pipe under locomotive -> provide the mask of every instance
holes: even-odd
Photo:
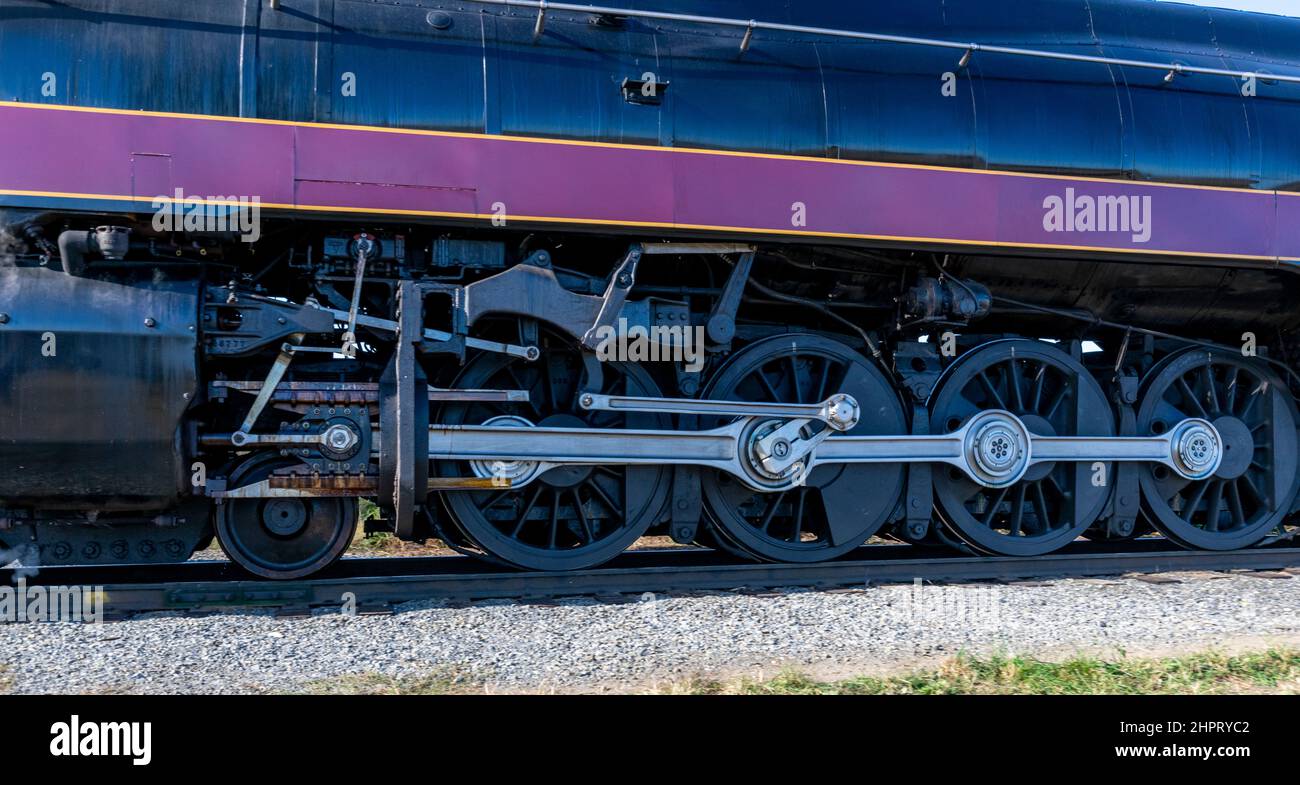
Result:
[[[0,394],[0,550],[39,565],[181,562],[216,537],[232,560],[262,577],[297,578],[327,567],[349,547],[363,499],[380,510],[366,525],[533,570],[579,569],[602,564],[650,533],[773,562],[833,559],[877,536],[993,554],[1041,556],[1082,537],[1117,541],[1157,533],[1189,548],[1232,550],[1292,537],[1298,492],[1296,374],[1300,242],[1300,20],[1135,0],[1051,0],[1028,21],[1013,2],[749,3],[742,21],[723,2],[664,0],[649,10],[522,2],[380,4],[350,0],[165,4],[148,0],[0,1]]]

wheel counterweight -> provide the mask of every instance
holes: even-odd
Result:
[[[1103,390],[1079,362],[1053,345],[1040,341],[1013,339],[990,342],[963,355],[946,370],[930,400],[931,424],[935,432],[952,433],[987,410],[1004,410],[1016,415],[1031,433],[1041,436],[1114,436],[1114,419]],[[955,467],[938,467],[934,472],[937,509],[944,524],[960,539],[979,551],[998,555],[1031,556],[1052,552],[1081,535],[1103,510],[1109,491],[1111,464],[1053,462],[1032,464],[1018,481],[999,488],[979,484]],[[977,458],[993,464],[1014,458],[1014,440],[1008,435],[993,431],[980,443]]]
[[[1144,513],[1153,525],[1167,537],[1187,547],[1219,551],[1252,546],[1267,537],[1289,512],[1297,491],[1296,405],[1285,384],[1262,361],[1222,352],[1192,349],[1171,356],[1155,366],[1144,382],[1137,417],[1139,434],[1161,434],[1186,417],[1199,417],[1212,422],[1220,438],[1222,458],[1214,473],[1202,480],[1188,480],[1160,465],[1144,467],[1140,477]]]
[[[664,466],[596,466],[556,466],[520,489],[444,492],[443,499],[460,535],[478,550],[518,566],[538,570],[571,570],[596,566],[619,554],[646,532],[663,511],[671,482],[671,469]],[[583,410],[577,403],[586,379],[581,355],[560,336],[543,334],[543,358],[531,363],[512,357],[484,354],[469,363],[454,385],[459,388],[516,389],[528,391],[531,402],[516,404],[454,404],[444,408],[437,421],[451,425],[482,424],[496,422],[572,428],[672,428],[670,416]],[[602,394],[657,396],[660,391],[646,372],[632,364],[602,363]],[[441,476],[476,476],[488,471],[508,475],[519,467],[509,463],[494,466],[473,462],[442,461],[437,469]]]
[[[817,467],[808,474],[803,484],[785,491],[757,492],[726,473],[710,471],[703,475],[703,489],[715,538],[725,547],[749,557],[773,561],[813,562],[836,557],[862,544],[877,531],[895,509],[903,486],[905,471],[900,464],[842,464]],[[819,402],[834,393],[847,393],[860,405],[861,418],[848,435],[901,434],[908,430],[901,402],[881,370],[853,349],[833,339],[807,334],[775,336],[750,345],[735,355],[711,382],[704,396],[712,399],[796,403]],[[706,428],[724,423],[720,420],[706,424]]]

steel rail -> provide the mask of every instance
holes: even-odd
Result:
[[[966,53],[956,65],[959,69],[969,64],[970,54],[982,52],[1024,57],[1132,67],[1166,72],[1167,83],[1175,74],[1198,74],[1226,76],[1241,80],[1255,78],[1268,82],[1274,81],[1300,84],[1300,76],[1294,76],[1187,65],[1175,62],[1159,62],[1012,47],[998,45],[827,28],[667,12],[555,2],[548,0],[470,0],[475,3],[494,6],[524,8],[539,11],[535,37],[543,31],[546,11],[561,11],[721,26],[743,29],[747,32],[740,47],[742,52],[748,50],[755,30],[761,30],[959,50]]]
[[[866,546],[838,560],[811,564],[738,563],[717,552],[696,548],[632,551],[599,568],[561,573],[511,571],[462,556],[346,559],[315,578],[297,581],[268,581],[251,579],[227,562],[189,562],[176,565],[43,568],[26,578],[29,585],[103,587],[105,617],[119,618],[145,612],[170,611],[204,613],[228,610],[271,609],[287,613],[339,611],[347,600],[360,612],[385,612],[411,601],[535,600],[579,596],[626,599],[694,592],[756,591],[777,588],[828,588],[923,581],[956,582],[986,580],[1039,579],[1185,571],[1277,570],[1300,567],[1300,548],[1275,546],[1228,552],[1173,550],[1166,540],[1153,539],[1124,544],[1076,543],[1059,552],[1041,557],[975,557],[904,545]],[[0,583],[9,584],[17,577],[13,569],[0,570]]]

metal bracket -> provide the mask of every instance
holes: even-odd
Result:
[[[392,358],[380,381],[380,429],[384,436],[384,447],[380,455],[380,501],[382,507],[392,510],[395,534],[404,539],[413,538],[417,510],[425,501],[428,490],[428,467],[427,442],[422,444],[420,435],[427,432],[429,404],[427,379],[417,359],[417,346],[423,341],[424,287],[419,282],[403,281],[398,286],[398,318],[397,341]]]
[[[695,541],[702,513],[702,486],[699,467],[678,465],[674,468],[669,531],[671,538],[679,544],[690,544]]]
[[[538,11],[533,31],[532,38],[534,42],[540,39],[545,30],[546,17],[548,5],[547,0],[539,0]]]
[[[622,262],[612,275],[605,292],[600,310],[595,320],[582,339],[582,345],[594,351],[600,344],[598,333],[602,327],[612,326],[616,322],[631,289],[635,283],[637,267],[642,257],[642,247],[638,244],[633,244],[628,250]]]
[[[913,463],[908,466],[904,516],[901,534],[904,539],[913,542],[922,541],[928,533],[932,515],[933,495],[932,466],[926,463]],[[911,431],[913,435],[930,435],[929,413],[925,406],[914,403]]]
[[[1111,480],[1113,487],[1108,506],[1110,515],[1104,520],[1108,536],[1117,538],[1128,537],[1134,533],[1140,506],[1139,472],[1143,469],[1140,463],[1120,462],[1115,464]],[[1121,405],[1119,435],[1128,436],[1137,434],[1136,417],[1131,405]]]
[[[260,296],[226,290],[222,288],[210,288],[203,306],[202,315],[202,333],[205,353],[209,355],[232,356],[246,356],[295,334],[318,335],[331,335],[335,333],[335,316],[315,309]]]
[[[745,288],[750,276],[756,252],[751,249],[741,255],[731,272],[720,296],[706,323],[707,338],[721,349],[729,349],[735,334],[735,319]]]
[[[261,415],[284,376],[293,358],[293,352],[290,347],[294,346],[305,337],[301,334],[296,334],[290,337],[290,342],[284,346],[274,362],[255,399],[241,425],[240,432],[247,434],[253,429],[257,420]]]

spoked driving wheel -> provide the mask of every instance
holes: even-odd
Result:
[[[1144,513],[1163,534],[1184,546],[1218,551],[1247,547],[1263,540],[1288,512],[1297,490],[1296,406],[1285,385],[1262,361],[1231,354],[1191,348],[1158,364],[1145,382],[1137,416],[1140,435],[1162,435],[1184,418],[1195,417],[1210,421],[1220,435],[1222,456],[1218,470],[1206,480],[1189,481],[1162,465],[1150,465],[1140,474]]]
[[[467,541],[484,552],[521,567],[538,570],[571,570],[594,566],[613,558],[642,536],[664,508],[672,475],[666,466],[561,466],[545,472],[524,487],[477,491],[448,491],[442,495],[456,525]],[[454,385],[459,388],[528,390],[530,403],[487,403],[455,404],[445,407],[436,421],[450,425],[502,423],[567,428],[637,428],[672,429],[671,419],[663,415],[585,411],[577,403],[586,379],[582,359],[570,340],[544,333],[541,341],[542,357],[532,363],[503,355],[484,354],[469,363]],[[635,365],[602,362],[603,394],[659,397],[660,393],[650,376]],[[438,464],[442,476],[515,476],[524,463],[502,462],[476,466],[467,462],[447,461]]]
[[[981,411],[999,409],[1017,415],[1031,433],[1043,436],[1114,436],[1114,418],[1103,391],[1085,368],[1068,354],[1042,341],[1018,339],[991,342],[962,356],[946,370],[930,400],[931,426],[935,432],[952,433]],[[1017,483],[996,489],[979,484],[956,467],[935,467],[934,481],[937,506],[944,523],[965,543],[987,554],[1031,556],[1052,552],[1078,537],[1099,516],[1107,499],[1112,465],[1096,466],[1086,462],[1032,464]]]
[[[252,574],[275,579],[294,579],[317,572],[335,561],[350,546],[358,521],[358,502],[351,498],[236,498],[225,500],[216,510],[216,536],[228,557]],[[232,488],[261,481],[277,469],[294,465],[292,460],[266,455],[250,459],[234,471],[229,479]]]
[[[861,545],[877,531],[897,505],[905,477],[902,465],[872,464],[829,464],[816,467],[801,485],[784,491],[758,492],[726,473],[710,471],[703,473],[703,489],[714,531],[722,545],[748,556],[773,561],[809,562],[832,558]],[[738,401],[814,403],[840,392],[851,394],[860,406],[860,422],[849,434],[905,434],[907,427],[903,409],[894,390],[880,370],[852,348],[835,340],[809,334],[792,334],[762,340],[737,353],[710,384],[703,397]],[[724,419],[702,424],[706,427],[722,426]]]

